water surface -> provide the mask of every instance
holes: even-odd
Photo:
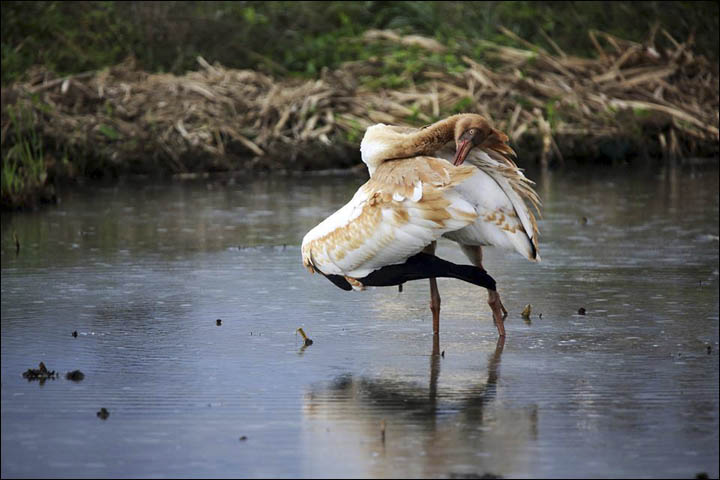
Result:
[[[304,233],[348,200],[364,179],[352,176],[281,177],[232,182],[202,181],[170,184],[124,183],[110,187],[89,186],[62,193],[62,204],[38,212],[2,215],[2,477],[445,477],[492,474],[507,477],[692,477],[701,472],[718,477],[718,170],[658,168],[641,170],[573,169],[563,172],[531,172],[544,203],[539,265],[512,253],[486,248],[484,265],[495,279],[507,310],[507,341],[499,344],[484,290],[453,280],[439,279],[442,303],[440,344],[433,345],[427,281],[407,283],[402,294],[390,287],[347,293],[301,268],[299,245]],[[21,374],[41,361],[64,377],[43,383],[26,381]],[[466,262],[454,243],[442,240],[437,254],[452,261]],[[65,380],[64,373],[79,368],[86,376],[80,383]],[[315,343],[306,349],[295,331],[302,326]],[[529,321],[519,315],[526,303],[533,306]],[[105,421],[95,415],[102,406],[111,413]],[[17,255],[13,232],[22,244]]]

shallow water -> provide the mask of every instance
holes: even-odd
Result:
[[[400,294],[395,287],[348,293],[301,268],[299,244],[304,233],[347,200],[363,180],[352,176],[269,178],[224,185],[207,181],[167,184],[127,183],[110,187],[85,187],[63,194],[63,204],[36,212],[2,216],[2,477],[171,477],[175,476],[310,477],[446,477],[491,474],[506,477],[693,477],[701,472],[718,477],[718,171],[657,168],[652,170],[584,169],[531,174],[545,205],[541,223],[541,264],[532,264],[514,253],[485,249],[485,266],[498,283],[508,315],[506,343],[498,343],[484,292],[469,284],[440,278],[442,304],[440,345],[433,345],[427,281],[408,283]],[[21,373],[42,361],[62,377],[42,384],[25,380]],[[442,240],[437,254],[457,262],[466,262],[454,243]],[[86,376],[80,383],[64,379],[64,373],[79,368]],[[304,349],[296,328],[303,327],[315,343]],[[527,303],[533,304],[529,322],[519,315]],[[105,421],[95,415],[102,406],[111,413]],[[13,231],[22,245],[16,255]]]

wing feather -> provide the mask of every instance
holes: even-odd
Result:
[[[481,150],[473,150],[466,159],[466,163],[477,167],[475,174],[458,189],[465,199],[475,206],[479,214],[477,221],[460,231],[450,232],[444,236],[463,244],[474,245],[492,245],[516,250],[530,260],[540,260],[538,249],[538,230],[535,216],[529,205],[539,213],[540,200],[532,187],[532,183],[509,158],[503,157],[496,152],[487,153]],[[437,153],[443,158],[451,162],[454,152],[451,148],[446,148]],[[502,161],[496,160],[498,156]]]
[[[540,215],[540,199],[532,187],[533,182],[526,178],[514,162],[515,154],[506,139],[501,141],[473,149],[467,157],[464,166],[475,166],[477,173],[458,190],[464,199],[477,209],[479,216],[474,223],[458,231],[450,231],[444,236],[468,245],[493,245],[517,250],[529,260],[539,260],[538,245],[538,229],[534,211]],[[379,124],[368,128],[361,144],[362,156],[374,178],[377,174],[371,164],[379,158],[393,158],[400,155],[392,149],[408,141],[409,136],[418,133],[418,129]],[[455,153],[455,142],[448,142],[445,147],[438,150],[435,155],[451,162]],[[397,201],[417,197],[418,191],[410,192],[405,188],[399,188],[390,194]],[[436,169],[426,181],[440,185],[449,182]],[[407,186],[406,178],[401,176],[399,180]]]
[[[380,267],[401,263],[447,232],[460,229],[474,222],[478,215],[475,208],[454,189],[472,176],[476,169],[470,166],[456,167],[441,159],[430,157],[416,157],[385,162],[378,167],[370,180],[359,189],[351,201],[312,230],[305,236],[302,247],[303,263],[312,271],[318,269],[326,274],[338,274],[356,278],[362,278]]]

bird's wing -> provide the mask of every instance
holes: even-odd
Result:
[[[326,274],[338,274],[356,278],[362,278],[378,268],[403,262],[446,232],[462,228],[474,222],[477,217],[476,209],[455,191],[455,187],[471,177],[476,170],[473,166],[456,167],[441,159],[430,157],[416,157],[385,162],[378,167],[371,179],[358,190],[351,201],[308,233],[303,240],[302,253],[304,265],[312,271],[318,269]]]
[[[478,167],[474,174],[458,188],[458,192],[475,207],[479,215],[478,219],[471,225],[459,231],[449,233],[444,236],[465,244],[479,244],[492,245],[514,249],[530,260],[539,260],[537,222],[531,206],[539,213],[540,200],[532,187],[533,182],[526,178],[512,160],[493,151],[489,153],[476,149],[467,156],[466,163]],[[444,149],[437,154],[451,162],[454,152]]]

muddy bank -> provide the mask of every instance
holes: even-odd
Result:
[[[561,163],[570,158],[611,163],[633,158],[674,158],[718,155],[718,66],[693,50],[693,38],[682,42],[662,29],[641,45],[598,32],[589,33],[598,51],[595,59],[576,58],[556,47],[552,53],[515,37],[526,49],[503,46],[480,40],[482,59],[463,57],[464,71],[451,73],[424,66],[401,89],[373,88],[369,79],[382,77],[384,58],[349,63],[334,71],[324,70],[317,79],[274,78],[255,71],[228,69],[197,57],[199,69],[181,76],[148,73],[137,69],[132,59],[106,70],[55,79],[39,68],[26,80],[2,91],[3,173],[11,166],[20,177],[33,160],[38,173],[32,181],[51,201],[53,195],[42,189],[49,179],[115,175],[119,173],[173,173],[280,169],[297,171],[349,167],[359,163],[358,145],[366,127],[377,122],[421,126],[457,112],[479,112],[509,134],[522,162]],[[366,40],[397,42],[442,53],[447,47],[419,36],[401,36],[391,32],[369,31]],[[3,181],[3,206],[22,203],[20,189],[7,187]],[[8,156],[7,152],[17,145],[24,146]]]

